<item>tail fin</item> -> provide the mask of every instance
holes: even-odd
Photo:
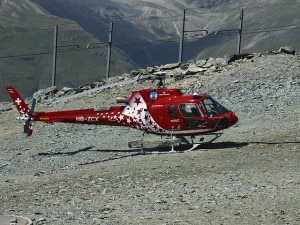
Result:
[[[29,107],[28,106],[19,94],[14,87],[10,86],[6,88],[12,100],[16,107],[19,112],[22,119],[28,119],[30,111]]]
[[[8,85],[7,90],[12,100],[20,114],[21,117],[18,117],[18,119],[21,119],[26,121],[24,127],[24,133],[27,133],[27,136],[30,136],[32,133],[33,126],[33,122],[31,120],[31,116],[33,112],[33,109],[31,111],[28,106],[20,95],[17,91],[13,86],[9,86]],[[32,108],[34,108],[34,104],[33,106]]]

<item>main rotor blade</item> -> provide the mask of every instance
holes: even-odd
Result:
[[[120,82],[110,84],[101,86],[97,88],[95,88],[79,93],[73,95],[67,96],[62,97],[56,100],[51,102],[51,104],[54,104],[71,99],[72,99],[84,96],[90,94],[94,93],[101,90],[114,87],[116,86],[128,84],[133,83],[137,81],[137,78],[134,78],[136,79],[122,81]]]
[[[31,109],[29,113],[29,118],[26,120],[24,128],[24,133],[27,133],[28,134],[31,121],[32,115],[34,111],[36,103],[36,99],[34,98],[33,97]]]

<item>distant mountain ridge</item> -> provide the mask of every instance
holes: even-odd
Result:
[[[287,43],[296,48],[300,46],[300,42],[295,36],[300,33],[299,29],[293,29],[300,21],[298,14],[300,4],[296,0],[284,1],[276,0],[270,1],[266,0],[256,1],[228,0],[174,0],[170,1],[158,0],[149,0],[145,1],[129,0],[125,2],[121,0],[106,0],[102,1],[88,0],[83,1],[79,0],[46,0],[42,1],[32,0],[53,15],[75,21],[88,32],[92,34],[104,43],[108,41],[108,22],[114,22],[113,41],[114,45],[124,51],[137,65],[142,67],[174,62],[178,61],[178,49],[183,10],[186,9],[185,31],[186,41],[184,48],[184,61],[197,57],[209,57],[213,51],[217,55],[231,54],[236,52],[236,31],[239,27],[240,8],[244,8],[244,29],[249,32],[243,36],[243,48],[248,52],[261,51],[263,46],[267,50],[279,48]],[[208,38],[201,39],[203,33],[196,30],[207,30],[212,36]],[[279,28],[277,33],[268,31],[264,32],[267,27]],[[289,31],[289,44],[286,40],[287,35],[286,30],[290,28],[294,30]],[[232,30],[232,32],[219,32],[217,36],[212,35],[221,30]],[[225,46],[217,46],[226,42]]]

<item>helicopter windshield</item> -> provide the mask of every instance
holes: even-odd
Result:
[[[211,117],[228,112],[229,110],[227,109],[215,100],[214,99],[210,97],[211,98],[207,98],[202,101],[201,102],[202,107],[203,107],[207,115],[207,117]]]

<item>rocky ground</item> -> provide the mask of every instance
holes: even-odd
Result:
[[[141,132],[132,129],[115,127],[61,124],[48,124],[36,123],[33,136],[27,139],[22,133],[22,124],[16,120],[17,112],[11,103],[0,103],[0,152],[0,215],[18,215],[28,217],[36,224],[62,224],[66,225],[93,224],[300,224],[300,90],[299,86],[300,70],[300,62],[299,55],[275,54],[277,55],[257,55],[250,59],[235,60],[218,71],[188,76],[180,80],[167,79],[168,87],[180,87],[186,92],[207,92],[236,113],[239,117],[239,123],[226,131],[214,142],[202,145],[199,149],[186,153],[164,154],[151,154],[160,149],[147,149],[147,154],[141,156],[138,149],[128,149],[127,141],[139,139]],[[115,104],[114,96],[129,95],[131,90],[146,87],[156,87],[152,81],[146,81],[113,88],[68,101],[50,105],[43,103],[37,104],[36,111],[68,109],[96,106],[107,106]],[[204,139],[209,141],[210,135]]]

